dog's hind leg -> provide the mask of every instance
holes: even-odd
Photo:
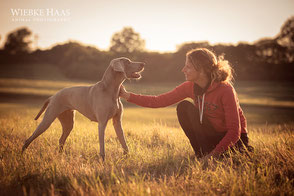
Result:
[[[57,116],[65,110],[63,107],[58,106],[49,104],[49,105],[44,115],[43,119],[34,132],[25,142],[22,148],[22,152],[29,146],[31,142],[48,129],[48,128],[57,117]]]
[[[74,123],[74,111],[72,110],[69,110],[65,111],[58,116],[58,118],[62,126],[62,135],[59,140],[59,149],[61,153],[63,151],[63,147],[66,140],[71,131],[72,131]]]

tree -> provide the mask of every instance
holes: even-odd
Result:
[[[292,16],[285,22],[281,28],[281,30],[278,36],[277,35],[277,40],[283,45],[285,45],[290,48],[294,48],[294,16]]]
[[[293,63],[294,61],[294,16],[288,18],[286,22],[282,25],[280,32],[276,38],[275,39],[280,45],[286,48],[284,51],[280,51],[281,54],[282,52],[285,57],[286,55],[287,60],[289,63]]]
[[[145,40],[143,40],[140,36],[140,34],[135,32],[131,27],[124,27],[122,31],[115,33],[112,37],[111,42],[110,51],[122,53],[131,53],[137,51],[143,51],[145,48]]]
[[[18,29],[8,34],[4,47],[4,50],[10,54],[15,54],[26,53],[30,52],[31,48],[32,38],[32,33],[28,28],[24,27],[19,29]]]
[[[261,39],[255,43],[256,49],[256,53],[260,60],[266,63],[275,64],[280,64],[289,62],[290,59],[289,58],[290,56],[289,51],[287,47],[279,44],[275,39],[264,38],[262,39]]]

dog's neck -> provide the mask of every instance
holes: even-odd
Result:
[[[105,72],[100,83],[102,83],[106,90],[107,89],[112,90],[116,93],[113,93],[118,96],[121,84],[126,80],[124,73],[120,72],[114,71],[112,67],[109,66]]]

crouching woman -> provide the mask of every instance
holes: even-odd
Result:
[[[233,149],[243,149],[248,146],[248,137],[246,125],[246,119],[239,104],[236,92],[231,82],[232,78],[232,69],[228,62],[221,57],[217,57],[213,52],[205,48],[199,48],[187,52],[185,64],[182,70],[187,80],[169,92],[157,96],[143,95],[127,92],[123,86],[120,88],[120,96],[130,102],[145,107],[154,108],[165,107],[180,102],[177,106],[177,115],[179,123],[189,140],[194,150],[197,157],[202,158],[218,157],[227,151],[230,147],[237,147]],[[190,98],[195,102],[193,103],[183,99]]]

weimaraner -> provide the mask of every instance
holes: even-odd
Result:
[[[105,159],[105,152],[104,135],[108,120],[111,118],[113,119],[113,125],[119,140],[124,150],[124,154],[128,152],[128,148],[125,140],[121,122],[123,110],[123,106],[119,97],[119,92],[121,84],[127,79],[138,79],[142,76],[139,74],[143,71],[145,63],[139,62],[131,62],[128,58],[122,57],[120,58],[112,59],[109,66],[103,75],[102,80],[91,86],[78,86],[63,89],[47,99],[40,111],[35,118],[36,121],[46,108],[47,108],[45,113],[43,119],[34,132],[25,142],[22,148],[22,152],[29,146],[31,142],[48,129],[52,122],[57,118],[60,120],[63,131],[61,138],[59,140],[59,147],[62,152],[65,141],[73,128],[74,120],[74,110],[78,111],[92,121],[98,122],[100,149],[100,154],[103,160]]]

